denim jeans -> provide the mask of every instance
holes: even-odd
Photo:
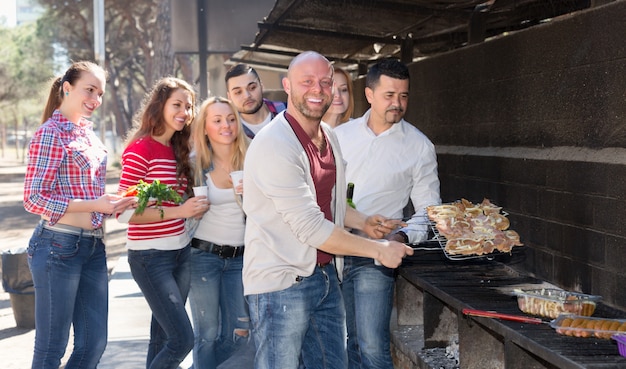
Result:
[[[190,245],[180,250],[128,250],[128,258],[132,275],[140,288],[152,312],[149,344],[146,368],[151,369],[176,369],[193,347],[193,332],[190,320],[185,309],[185,305],[189,290],[190,282]]]
[[[191,253],[191,288],[189,297],[195,336],[195,341],[193,355],[194,369],[212,369],[227,359],[236,351],[248,342],[250,328],[248,308],[243,295],[242,271],[243,263],[243,256],[232,258],[222,258],[212,253],[192,248]],[[245,336],[235,334],[235,330],[243,330],[248,331]]]
[[[255,369],[295,369],[299,367],[299,357],[307,369],[346,369],[347,361],[345,346],[345,315],[342,297],[334,265],[330,264],[324,267],[316,267],[313,274],[308,277],[299,277],[297,282],[289,288],[280,291],[246,296],[250,307],[250,314],[253,327],[253,336],[256,344]]]
[[[346,310],[346,321],[348,337],[347,349],[350,369],[364,368],[393,369],[393,365],[390,352],[390,329],[389,325],[393,304],[394,270],[381,266],[377,266],[371,258],[353,257],[344,257],[344,267],[342,289]]]
[[[32,369],[59,368],[69,340],[70,325],[74,326],[74,348],[65,368],[70,369],[79,368],[83,369],[96,367],[105,349],[107,341],[108,292],[108,278],[105,249],[102,239],[58,232],[44,229],[40,223],[36,228],[29,242],[28,253],[29,266],[32,274],[35,290],[35,343]]]

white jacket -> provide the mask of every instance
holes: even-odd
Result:
[[[331,208],[335,219],[334,224],[327,220],[317,204],[315,189],[310,170],[310,164],[306,153],[282,112],[273,121],[256,135],[247,152],[244,167],[244,192],[243,209],[247,216],[243,273],[244,295],[250,295],[283,290],[294,284],[298,276],[310,276],[315,268],[317,257],[317,248],[329,238],[335,227],[343,227],[346,210],[346,197],[345,166],[337,139],[331,128],[323,122],[322,125],[333,151],[337,170]],[[337,256],[335,262],[337,268],[341,271],[343,261]]]

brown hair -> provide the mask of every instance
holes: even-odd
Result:
[[[208,169],[212,162],[212,151],[210,142],[208,137],[205,133],[205,127],[207,118],[208,108],[212,105],[218,103],[224,103],[229,105],[236,119],[238,128],[238,133],[234,142],[236,149],[230,163],[231,163],[233,170],[242,170],[246,152],[249,144],[250,139],[245,134],[239,115],[235,106],[230,100],[222,97],[213,97],[204,101],[201,106],[198,114],[192,125],[193,141],[195,156],[195,170],[196,185],[200,185],[203,173],[203,169]]]
[[[126,147],[141,138],[149,136],[158,136],[164,133],[166,128],[163,112],[166,101],[169,99],[173,92],[179,89],[186,91],[190,94],[192,101],[192,112],[189,121],[181,131],[174,134],[170,141],[174,152],[177,165],[177,175],[180,186],[183,178],[188,179],[187,194],[191,195],[192,191],[193,175],[190,163],[190,145],[191,123],[195,118],[196,98],[196,94],[192,86],[185,81],[174,77],[164,77],[156,82],[153,88],[144,98],[141,109],[133,118],[133,128],[129,133],[126,142]]]
[[[41,120],[42,124],[50,118],[55,110],[59,108],[62,102],[64,97],[62,89],[63,83],[66,81],[72,85],[82,77],[82,72],[90,72],[94,74],[103,74],[105,81],[108,79],[108,74],[101,66],[89,61],[79,61],[73,63],[66,71],[64,75],[53,79],[51,85],[48,97]]]

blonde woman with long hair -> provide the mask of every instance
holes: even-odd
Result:
[[[204,101],[192,126],[192,136],[194,155],[194,177],[197,185],[204,185],[208,187],[209,210],[201,219],[192,237],[191,280],[190,302],[195,333],[195,343],[193,353],[194,367],[214,368],[229,357],[240,347],[248,342],[249,330],[249,318],[247,305],[244,299],[241,271],[243,264],[245,216],[236,197],[235,187],[242,191],[241,183],[233,183],[229,176],[231,172],[243,169],[243,164],[249,141],[245,133],[235,107],[229,99],[214,97]]]

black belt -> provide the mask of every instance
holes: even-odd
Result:
[[[195,238],[193,238],[191,242],[191,246],[198,249],[203,251],[212,253],[222,258],[232,258],[237,257],[243,255],[244,251],[244,246],[239,246],[221,245],[215,244],[211,242],[206,241]]]

